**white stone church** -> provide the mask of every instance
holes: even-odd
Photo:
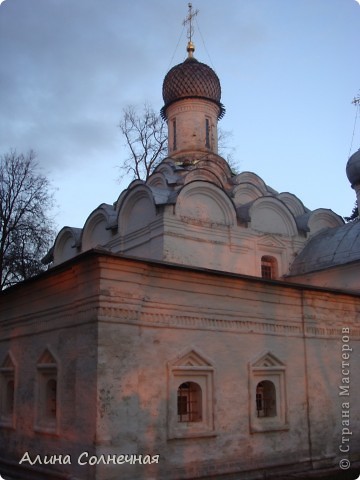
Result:
[[[360,222],[346,223],[330,209],[309,210],[294,194],[274,190],[252,171],[235,175],[217,150],[217,122],[224,115],[219,78],[211,68],[194,58],[194,45],[189,41],[187,60],[171,69],[164,78],[162,115],[168,123],[168,154],[146,182],[134,180],[112,205],[102,204],[91,213],[82,229],[66,227],[59,232],[51,256],[52,265],[46,273],[1,292],[0,371],[0,474],[18,479],[139,480],[239,480],[291,478],[300,471],[309,478],[321,472],[337,472],[337,478],[347,478],[347,471],[358,472],[360,463],[360,356]],[[351,157],[346,168],[349,180],[360,197],[360,150]]]

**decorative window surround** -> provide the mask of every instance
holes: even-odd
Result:
[[[37,364],[37,389],[35,423],[34,429],[39,432],[56,434],[58,433],[59,413],[59,403],[58,399],[59,395],[58,382],[58,372],[57,361],[50,351],[46,349],[40,358]]]
[[[250,404],[249,406],[250,416],[250,432],[252,433],[285,430],[289,429],[287,418],[286,385],[285,373],[287,367],[271,353],[267,352],[256,359],[249,365]],[[263,407],[259,394],[265,387],[271,394],[272,407],[268,413],[263,408],[259,410],[259,406]]]
[[[214,369],[211,363],[201,355],[194,350],[191,350],[187,353],[168,365],[168,387],[169,391],[168,400],[168,439],[206,437],[215,435],[214,420]],[[197,408],[197,415],[187,421],[185,416],[179,415],[182,408],[185,409],[184,403],[180,405],[184,400],[179,400],[179,391],[183,390],[183,397],[187,397],[186,390],[188,388],[188,394],[196,395],[195,399],[198,403]]]
[[[16,369],[15,364],[10,353],[6,355],[6,356],[0,368],[0,426],[3,427],[15,428],[16,422],[16,411],[15,407],[16,401],[15,397],[16,387]]]

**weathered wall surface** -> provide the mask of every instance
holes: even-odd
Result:
[[[14,422],[13,427],[0,427],[0,447],[1,467],[8,469],[15,466],[15,473],[23,456],[27,451],[32,462],[38,454],[43,460],[45,456],[62,455],[62,461],[52,466],[42,464],[38,461],[31,467],[36,471],[53,469],[74,474],[78,471],[77,456],[85,450],[93,452],[96,429],[96,405],[97,337],[96,312],[98,283],[97,279],[96,262],[91,265],[84,262],[62,268],[4,292],[0,297],[1,324],[0,347],[0,363],[9,353],[15,364],[15,375]],[[43,425],[39,419],[39,361],[46,351],[56,360],[57,377],[57,414],[56,425]],[[83,478],[91,479],[93,469],[85,466],[80,469]],[[61,465],[67,454],[71,455],[72,464]],[[29,461],[21,462],[21,467],[29,467]],[[35,478],[50,478],[39,473]],[[16,474],[16,479],[21,473],[20,469]]]
[[[298,283],[309,285],[319,286],[327,288],[347,289],[355,292],[360,290],[360,281],[358,271],[358,262],[353,262],[348,264],[337,266],[334,268],[328,268],[321,270],[300,275],[289,276],[287,279],[289,282]]]
[[[16,429],[1,428],[1,457],[17,462],[25,451],[40,454],[71,454],[74,464],[52,466],[82,479],[111,480],[158,479],[175,480],[237,472],[248,480],[260,474],[261,469],[285,470],[336,465],[342,455],[359,461],[359,407],[355,394],[359,389],[359,296],[240,276],[137,260],[114,255],[89,252],[75,260],[1,296],[2,325],[0,362],[10,350],[17,368],[16,411]],[[34,412],[36,408],[36,366],[42,353],[47,347],[56,358],[59,366],[59,420],[57,433],[52,435],[34,431]],[[202,419],[197,422],[177,422],[177,388],[185,380],[197,382],[202,388]],[[256,385],[263,380],[271,380],[276,388],[276,416],[269,418],[256,418]],[[86,461],[91,455],[117,458],[122,455],[160,455],[158,463],[130,463],[89,465]],[[339,448],[342,438],[342,405],[345,401],[351,404],[351,451],[341,454]],[[352,345],[350,375],[342,368],[343,345]],[[348,396],[338,396],[343,377],[350,377],[351,385]],[[77,463],[78,456],[86,450],[89,454],[82,466]]]
[[[103,265],[101,285],[103,294],[100,311],[99,344],[99,389],[109,389],[106,411],[99,421],[99,430],[103,436],[98,447],[98,453],[149,455],[160,454],[160,462],[156,465],[141,465],[99,466],[98,479],[115,479],[121,470],[122,478],[194,478],[205,474],[275,468],[290,468],[292,464],[302,462],[304,467],[337,465],[342,426],[341,399],[338,392],[341,382],[342,328],[349,328],[352,347],[352,392],[360,387],[354,372],[359,368],[359,308],[358,297],[236,277],[121,261],[113,261],[108,258]],[[172,365],[182,365],[181,361],[190,351],[204,359],[208,367],[195,359],[191,374],[210,367],[214,387],[206,402],[211,404],[212,420],[202,431],[192,432],[189,424],[189,435],[171,432],[171,405],[177,400],[172,377]],[[252,379],[258,360],[270,352],[280,365],[261,370],[257,379],[283,371],[284,387],[278,399],[278,408],[284,409],[284,416],[261,432],[262,424],[254,417],[255,383]],[[359,410],[353,394],[352,399],[352,453],[354,460],[358,450]]]

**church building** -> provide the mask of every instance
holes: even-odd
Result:
[[[51,264],[47,271],[0,293],[0,473],[4,478],[74,480],[245,480],[289,478],[301,472],[305,478],[325,471],[344,479],[347,471],[360,471],[360,404],[356,395],[360,390],[360,222],[345,223],[341,217],[325,207],[311,211],[293,193],[276,191],[254,172],[233,173],[226,160],[218,154],[218,122],[225,114],[219,78],[214,70],[194,57],[195,48],[190,38],[186,60],[170,69],[164,78],[162,116],[168,124],[168,154],[146,181],[134,180],[112,205],[102,204],[91,213],[82,228],[63,227],[47,259]],[[348,160],[346,172],[352,187],[360,198],[360,150]]]

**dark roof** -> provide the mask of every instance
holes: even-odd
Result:
[[[346,171],[347,176],[352,186],[354,186],[360,184],[360,149],[352,155],[347,162]]]
[[[178,100],[186,98],[202,98],[210,100],[219,105],[220,109],[219,118],[223,116],[225,112],[224,106],[220,103],[221,95],[221,87],[219,79],[214,70],[207,65],[198,61],[194,57],[189,57],[182,63],[172,67],[165,77],[163,84],[163,97],[165,105],[162,110],[162,115],[165,116],[165,110],[170,104]]]
[[[359,260],[360,260],[360,221],[355,221],[338,227],[327,229],[314,236],[306,245],[299,255],[295,259],[290,269],[290,275],[299,275],[311,272],[342,265]]]

